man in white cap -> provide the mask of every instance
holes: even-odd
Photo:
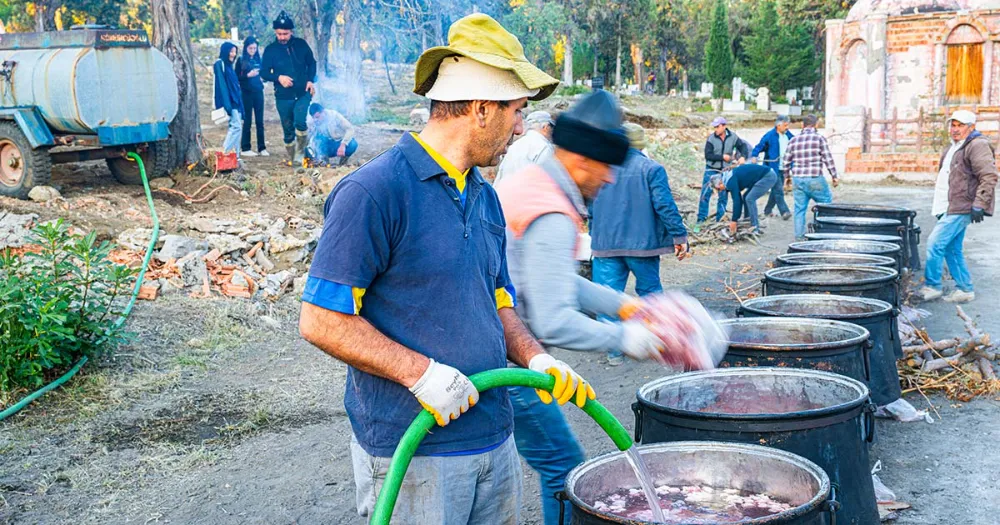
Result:
[[[551,94],[558,82],[528,63],[518,40],[487,15],[474,14],[457,21],[449,30],[449,46],[426,50],[417,63],[415,92],[431,99],[429,124],[418,134],[405,133],[398,143],[341,181],[326,201],[324,227],[303,296],[300,331],[305,339],[348,365],[345,404],[353,432],[351,447],[359,515],[371,515],[391,458],[409,424],[425,408],[441,426],[425,436],[405,476],[393,516],[393,523],[436,524],[518,524],[522,471],[514,443],[512,409],[506,388],[478,392],[468,376],[512,363],[557,377],[552,396],[562,404],[575,397],[580,405],[595,396],[590,385],[564,363],[545,353],[514,311],[515,293],[507,270],[505,222],[496,193],[475,167],[496,165],[514,134],[523,130],[521,112],[529,99],[540,100]]]
[[[954,112],[948,120],[949,133],[953,143],[941,156],[932,207],[932,213],[938,220],[928,240],[925,283],[918,294],[927,301],[939,298],[943,295],[942,276],[943,266],[946,261],[950,272],[957,288],[943,299],[950,302],[961,303],[972,301],[975,297],[971,277],[964,258],[963,246],[966,229],[970,223],[979,223],[987,216],[993,216],[995,189],[998,177],[995,161],[995,154],[990,140],[975,129],[976,115],[970,111],[960,110]]]
[[[696,219],[697,223],[692,231],[699,232],[703,223],[708,219],[711,196],[715,192],[710,183],[711,177],[743,162],[749,155],[749,145],[727,127],[727,120],[721,116],[714,119],[712,123],[713,132],[707,138],[704,151],[706,165]],[[715,220],[720,221],[726,210],[726,200],[725,195],[720,195],[717,202]]]
[[[525,134],[511,145],[499,166],[494,182],[498,182],[505,176],[519,171],[532,164],[537,164],[545,156],[552,153],[553,147],[551,142],[554,122],[550,114],[544,111],[534,111],[524,119]]]

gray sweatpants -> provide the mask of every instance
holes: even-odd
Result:
[[[501,446],[484,454],[451,457],[419,456],[413,458],[406,473],[393,513],[392,524],[437,525],[518,525],[522,494],[521,482],[522,478],[521,465],[513,439],[508,438]],[[370,456],[352,436],[351,447],[358,513],[367,520],[373,512],[378,493],[382,488],[391,458]]]

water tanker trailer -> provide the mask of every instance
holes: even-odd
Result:
[[[137,165],[124,157],[127,152],[135,150],[142,158],[150,177],[166,175],[168,127],[178,110],[178,90],[171,60],[150,45],[148,34],[142,31],[85,28],[54,32],[0,34],[0,195],[26,199],[31,187],[47,184],[51,177],[51,164],[105,159],[111,172],[119,182],[131,184],[141,183]]]

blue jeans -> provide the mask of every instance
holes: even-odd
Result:
[[[772,192],[777,177],[773,170],[769,170],[767,174],[763,177],[748,190],[743,194],[743,204],[746,214],[754,228],[759,228],[759,223],[757,201],[763,196]]]
[[[946,261],[950,273],[955,282],[958,289],[967,292],[973,292],[973,287],[970,274],[963,255],[963,245],[966,229],[971,221],[971,214],[946,214],[939,219],[928,239],[927,258],[925,269],[925,281],[927,286],[938,290],[942,289],[942,280],[943,266]]]
[[[660,261],[659,255],[649,257],[594,257],[593,262],[593,281],[598,284],[607,286],[619,292],[623,292],[630,272],[636,276],[636,293],[641,296],[662,292],[663,290],[659,275]],[[608,358],[616,358],[622,356],[621,352],[615,350],[608,352]]]
[[[764,209],[764,214],[768,216],[776,205],[779,212],[782,216],[790,211],[784,197],[783,184],[783,172],[777,170],[777,180],[776,180]]]
[[[242,133],[242,121],[240,111],[236,109],[232,109],[228,125],[228,130],[223,142],[222,147],[224,153],[239,153],[240,142]]]
[[[816,177],[793,177],[794,217],[794,230],[796,239],[804,238],[806,231],[806,216],[810,199],[818,203],[832,203],[832,193],[824,177],[818,176]]]
[[[315,154],[321,158],[333,158],[337,157],[337,153],[342,141],[340,140],[335,140],[323,135],[317,135],[314,140],[316,149]],[[344,159],[351,157],[356,151],[358,147],[357,140],[352,138],[350,142],[345,147],[345,152]]]
[[[542,403],[534,389],[523,387],[508,387],[514,414],[514,437],[518,452],[531,467],[538,473],[540,480],[544,521],[544,525],[568,525],[570,512],[566,513],[564,523],[559,524],[559,501],[555,499],[555,494],[564,489],[565,480],[571,470],[583,462],[585,458],[583,452],[558,405]]]
[[[457,456],[418,456],[413,458],[404,477],[392,518],[392,524],[491,525],[495,524],[518,525],[522,494],[522,470],[513,441],[509,438],[495,450],[480,454]],[[377,497],[383,486],[391,458],[371,456],[357,442],[353,436],[350,444],[356,491],[356,505],[359,516],[368,517],[372,514]]]
[[[715,191],[709,183],[711,176],[719,173],[719,170],[710,170],[706,169],[704,173],[697,215],[697,222],[701,222],[707,219],[710,202],[712,195]],[[726,197],[724,193],[718,196],[716,210],[716,216],[715,220],[720,221],[726,210]]]

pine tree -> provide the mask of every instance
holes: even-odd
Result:
[[[761,3],[750,26],[750,34],[745,39],[744,49],[746,64],[741,72],[749,85],[769,88],[773,94],[781,96],[788,89],[810,86],[819,80],[819,59],[816,55],[810,28],[804,22],[795,22],[779,25],[777,9],[773,0],[767,0]]]
[[[728,24],[728,16],[726,4],[726,0],[717,0],[708,43],[706,47],[705,63],[707,80],[714,84],[714,91],[717,97],[723,93],[733,77],[733,59]]]

